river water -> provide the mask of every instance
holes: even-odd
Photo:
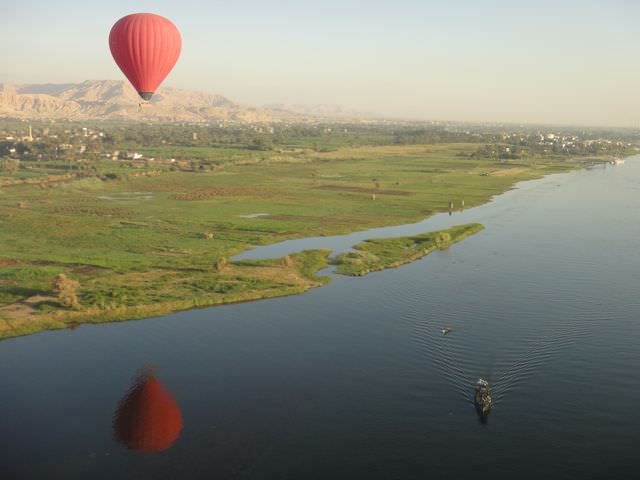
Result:
[[[184,312],[160,318],[42,333],[0,342],[1,479],[176,479],[180,478],[301,479],[631,478],[640,465],[636,451],[640,435],[640,255],[640,156],[617,167],[601,167],[530,181],[482,206],[408,225],[343,236],[290,241],[244,253],[243,257],[281,256],[303,248],[330,248],[341,252],[364,238],[405,235],[473,221],[483,223],[487,229],[454,246],[409,265],[359,278],[333,276],[331,284],[298,296]],[[142,368],[153,368],[156,378],[176,400],[183,426],[162,452],[141,453],[114,434],[113,415]],[[493,384],[495,404],[486,424],[479,422],[472,404],[472,385],[481,375]],[[449,336],[439,333],[442,325],[454,327]]]

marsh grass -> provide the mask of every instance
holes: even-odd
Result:
[[[473,223],[464,225],[452,227],[446,230],[431,232],[415,236],[377,239],[367,240],[354,246],[355,251],[342,254],[332,261],[336,266],[336,273],[353,276],[362,276],[371,272],[399,266],[419,259],[438,249],[444,249],[485,228],[481,224]]]
[[[59,170],[44,166],[35,183],[3,184],[0,196],[0,338],[85,322],[98,322],[157,315],[188,308],[298,293],[328,281],[315,275],[326,264],[328,252],[314,251],[266,262],[231,262],[219,272],[214,267],[219,258],[229,258],[247,249],[294,238],[341,234],[363,229],[414,222],[448,208],[451,198],[458,205],[463,198],[467,208],[486,202],[491,197],[511,188],[516,182],[578,167],[574,162],[519,160],[516,170],[499,174],[514,166],[460,156],[476,150],[474,143],[445,145],[374,146],[349,147],[329,145],[327,149],[301,149],[287,153],[287,161],[252,162],[281,153],[216,149],[214,158],[226,164],[220,171],[193,172],[175,171],[135,171],[119,162],[104,162],[101,171],[116,174],[115,180],[59,175]],[[351,274],[404,261],[424,251],[426,240],[417,239],[411,244],[371,243],[357,256],[344,258],[342,270],[351,262]],[[80,283],[78,293],[79,307],[74,311],[53,305],[39,309],[24,305],[31,297],[52,295],[51,281],[60,273]],[[453,233],[451,238],[430,239],[437,249],[453,241]],[[270,212],[257,218],[242,217],[255,212]],[[206,157],[211,151],[191,152]],[[61,181],[47,184],[51,176]]]

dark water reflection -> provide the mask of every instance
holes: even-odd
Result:
[[[114,431],[116,439],[127,448],[135,450],[144,454],[152,454],[164,451],[170,448],[178,438],[183,426],[181,410],[174,397],[158,379],[152,371],[144,370],[137,378],[119,405],[114,415]]]
[[[393,230],[395,236],[476,220],[486,225],[484,231],[451,248],[410,265],[360,278],[335,277],[330,285],[299,296],[181,313],[163,318],[107,325],[83,326],[72,331],[47,332],[0,343],[2,478],[131,479],[220,478],[262,479],[587,478],[631,478],[637,468],[636,447],[640,422],[640,360],[637,346],[640,339],[640,256],[640,161],[628,160],[624,166],[559,175],[528,183],[485,206],[435,217],[418,225]],[[181,411],[182,429],[170,448],[147,456],[122,444],[113,433],[113,417],[137,368],[154,363],[158,377]],[[493,383],[495,404],[487,425],[479,424],[471,401],[473,382],[481,375]],[[351,239],[326,239],[321,246],[342,250],[355,243]],[[451,325],[454,331],[443,337],[441,325]],[[286,251],[290,244],[267,251]],[[317,246],[315,238],[302,246]]]

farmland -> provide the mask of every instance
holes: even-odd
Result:
[[[74,169],[59,160],[30,162],[28,168],[0,178],[0,338],[91,322],[123,320],[159,315],[184,309],[298,293],[324,284],[328,278],[316,278],[315,273],[328,264],[328,251],[306,251],[280,260],[231,262],[228,258],[251,247],[307,236],[332,235],[381,226],[413,222],[449,208],[451,201],[471,208],[512,187],[516,182],[579,167],[579,160],[572,157],[528,157],[507,161],[471,157],[481,145],[468,142],[421,145],[345,145],[311,149],[306,145],[261,151],[243,147],[198,147],[179,169],[171,162],[103,160],[73,162]],[[52,286],[53,279],[61,274],[79,283],[76,306],[63,305]],[[209,160],[207,168],[195,167],[188,162]],[[146,154],[160,155],[159,147],[150,147]]]

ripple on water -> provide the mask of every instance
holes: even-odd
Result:
[[[419,310],[404,313],[403,320],[413,323],[412,337],[420,353],[432,362],[446,380],[464,399],[472,400],[472,387],[478,377],[487,378],[492,384],[494,398],[497,404],[511,393],[526,384],[528,378],[537,373],[565,351],[584,341],[591,341],[600,329],[622,320],[622,316],[609,312],[605,316],[601,310],[593,310],[589,304],[582,307],[555,300],[557,312],[546,319],[531,319],[527,322],[510,321],[497,315],[489,319],[485,313],[475,312],[467,306],[454,311],[445,312],[439,311],[437,318],[420,318]],[[453,331],[445,336],[441,332],[442,325],[453,325]]]

